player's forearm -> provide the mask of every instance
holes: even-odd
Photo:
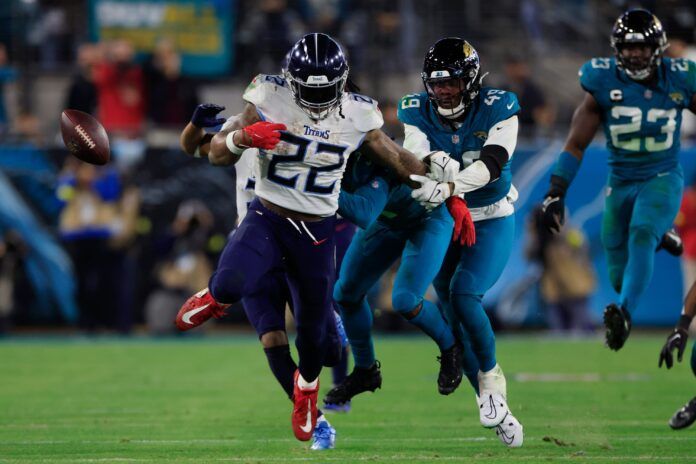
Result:
[[[232,129],[228,129],[219,132],[213,136],[210,145],[210,151],[208,155],[209,162],[213,165],[227,166],[235,163],[240,159],[242,151],[241,143],[239,139],[241,138],[237,130]],[[236,150],[235,146],[240,148]]]
[[[180,135],[180,145],[183,151],[189,155],[195,155],[197,148],[200,153],[200,146],[203,144],[207,134],[206,134],[204,129],[196,127],[192,123],[188,123]]]
[[[365,151],[365,154],[378,164],[388,168],[395,174],[396,178],[405,183],[413,188],[418,188],[420,184],[409,179],[410,174],[425,175],[427,172],[427,166],[409,151],[398,145],[380,130],[373,130],[367,133],[364,143],[370,149]]]

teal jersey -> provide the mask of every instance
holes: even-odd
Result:
[[[480,157],[480,152],[487,138],[489,130],[498,122],[508,119],[520,111],[518,100],[514,93],[492,88],[482,88],[466,113],[459,127],[439,116],[436,109],[430,101],[426,93],[408,95],[402,98],[398,106],[398,117],[401,122],[416,127],[428,137],[431,150],[442,150],[458,161],[463,169],[471,164]],[[487,206],[495,203],[507,195],[511,186],[510,160],[503,167],[498,179],[475,191],[466,193],[467,204],[472,208]]]
[[[678,163],[677,157],[680,146],[680,131],[683,109],[688,107],[696,90],[696,64],[690,60],[663,58],[657,69],[657,79],[648,85],[630,79],[622,69],[617,66],[615,58],[593,58],[582,66],[579,73],[581,87],[595,98],[601,108],[603,126],[606,138],[612,175],[623,180],[643,180],[674,168]]]

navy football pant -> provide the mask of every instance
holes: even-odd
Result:
[[[233,303],[247,297],[254,297],[264,286],[264,279],[283,269],[292,288],[297,332],[296,346],[299,354],[299,370],[305,380],[312,381],[318,377],[332,337],[327,334],[328,323],[333,321],[331,294],[335,277],[334,235],[335,215],[316,222],[296,221],[280,216],[265,208],[257,197],[251,202],[247,215],[231,236],[220,258],[217,269],[210,279],[209,288],[212,296],[221,303]]]

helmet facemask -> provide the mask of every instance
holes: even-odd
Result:
[[[621,15],[614,25],[611,37],[611,45],[615,55],[618,66],[624,70],[629,78],[639,81],[649,79],[657,68],[661,60],[663,53],[669,46],[665,32],[659,19],[646,10],[630,10]]]
[[[424,85],[430,99],[436,107],[439,114],[448,119],[456,119],[463,115],[477,95],[481,87],[481,83],[483,76],[479,79],[478,75],[481,68],[476,67],[469,70],[467,77],[459,76],[450,76],[448,71],[433,71],[429,77],[425,72],[422,75]],[[436,87],[440,84],[451,82],[456,80],[456,85],[459,90],[457,94],[443,98],[437,95]]]
[[[626,73],[632,79],[640,81],[645,80],[651,77],[661,58],[664,50],[667,46],[663,47],[645,42],[619,42],[612,39],[612,45],[618,64]],[[643,47],[650,50],[649,55],[644,57],[633,55],[628,57],[622,52],[629,47]]]
[[[327,117],[340,105],[348,75],[348,69],[340,76],[332,81],[329,81],[326,76],[322,75],[318,76],[308,76],[306,83],[300,79],[293,76],[286,70],[284,73],[286,79],[290,85],[290,89],[297,105],[313,120],[321,120]]]

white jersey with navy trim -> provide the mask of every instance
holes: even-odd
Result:
[[[281,76],[260,74],[254,79],[244,93],[244,100],[255,105],[260,117],[265,120],[284,124],[288,130],[281,132],[281,140],[273,150],[259,150],[255,191],[256,195],[282,207],[302,213],[323,216],[334,215],[338,207],[338,198],[343,174],[348,156],[358,148],[367,132],[383,126],[383,118],[374,99],[360,95],[345,92],[342,98],[341,110],[337,109],[324,119],[317,121],[312,120],[296,103],[286,82]]]
[[[240,158],[235,165],[236,179],[236,192],[237,222],[241,222],[247,212],[248,206],[255,196],[254,190],[256,179],[256,174],[254,170],[259,153],[258,149],[247,149],[242,154]],[[221,126],[221,130],[226,130],[237,120],[237,116],[232,116]]]

